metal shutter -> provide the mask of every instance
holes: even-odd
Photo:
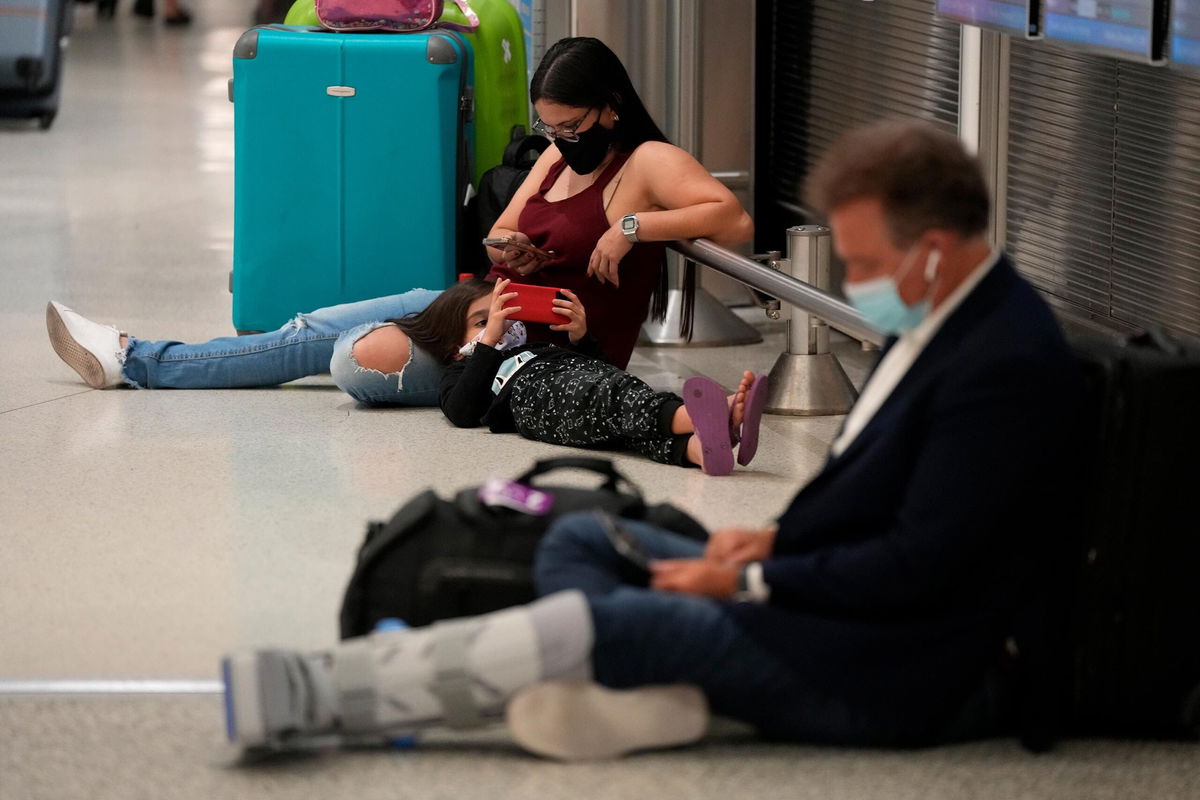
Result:
[[[1186,74],[1014,40],[1011,49],[1006,244],[1021,270],[1062,309],[1096,319],[1114,329],[1155,324],[1181,335],[1200,335],[1200,80]]]
[[[843,131],[888,116],[921,117],[957,129],[960,26],[934,17],[934,0],[897,0],[869,3],[856,0],[811,0],[807,2],[776,1],[759,6],[759,41],[766,53],[758,65],[767,85],[760,81],[758,102],[768,110],[760,117],[759,159],[755,171],[760,178],[755,217],[779,228],[768,232],[774,238],[788,224],[799,222],[798,187],[811,166]]]

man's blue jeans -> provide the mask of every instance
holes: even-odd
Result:
[[[701,687],[715,713],[749,722],[768,734],[814,741],[847,741],[856,739],[865,722],[838,703],[800,684],[790,670],[740,628],[721,602],[710,598],[658,591],[646,587],[646,577],[615,551],[593,513],[570,514],[555,523],[543,541],[534,568],[539,596],[570,588],[582,590],[589,600],[594,626],[593,672],[597,682],[611,688],[627,688],[645,685],[685,683]],[[625,520],[620,523],[633,533],[646,551],[656,558],[693,558],[701,556],[704,545],[643,523]]]
[[[252,335],[224,337],[195,345],[173,341],[145,341],[130,336],[122,374],[130,385],[141,388],[239,388],[273,386],[308,376],[332,372],[337,385],[361,402],[435,406],[442,367],[426,352],[412,346],[410,362],[399,372],[387,374],[361,368],[353,361],[352,346],[362,336],[383,325],[387,319],[402,317],[425,309],[440,292],[418,288],[402,294],[328,307],[309,313],[299,314],[276,331]]]
[[[867,709],[855,709],[805,683],[739,626],[721,600],[647,589],[647,576],[616,552],[593,513],[585,512],[564,516],[553,525],[540,546],[534,570],[539,596],[567,589],[580,589],[588,598],[595,634],[592,662],[596,682],[617,689],[647,685],[683,683],[701,687],[715,713],[750,723],[767,735],[809,742],[852,745],[901,745],[917,743],[903,721],[874,719]],[[999,700],[987,686],[934,739],[949,742],[995,732]],[[634,535],[645,550],[656,558],[696,558],[702,555],[704,545],[644,523],[624,520],[620,523]]]

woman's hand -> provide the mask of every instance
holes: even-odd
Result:
[[[619,288],[618,267],[621,259],[632,249],[633,245],[620,230],[618,222],[607,230],[598,241],[590,257],[587,270],[587,275],[596,277],[602,284],[610,282]]]
[[[557,298],[553,300],[554,312],[566,318],[564,323],[550,326],[550,330],[557,331],[566,331],[572,344],[577,343],[587,334],[586,312],[582,303],[576,295],[569,290],[564,289],[560,291],[569,299]]]
[[[527,276],[544,268],[551,258],[522,250],[515,247],[505,247],[499,250],[499,262],[507,266],[521,276]],[[529,236],[523,233],[514,231],[506,234],[511,241],[526,245],[533,246]]]
[[[513,306],[505,307],[505,303],[517,297],[518,292],[505,292],[511,281],[507,279],[498,279],[493,289],[486,327],[480,341],[483,344],[494,347],[505,334],[507,318],[521,310],[521,306]]]
[[[740,565],[766,560],[772,553],[776,529],[773,527],[762,529],[730,527],[711,532],[704,553],[705,559],[727,564]]]
[[[737,566],[704,559],[655,560],[651,565],[652,574],[651,585],[654,589],[721,598],[730,598],[736,592],[739,569]]]

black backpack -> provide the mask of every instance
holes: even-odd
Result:
[[[490,267],[490,261],[481,243],[510,202],[542,152],[549,146],[549,140],[539,135],[526,135],[524,126],[514,126],[500,164],[485,171],[481,177],[477,193],[468,204],[463,229],[471,240],[461,252],[476,254],[465,266],[478,275],[484,274]]]
[[[438,620],[484,613],[535,600],[532,576],[533,559],[542,535],[557,517],[573,511],[600,509],[622,517],[643,520],[702,542],[708,534],[696,520],[670,504],[646,505],[639,489],[606,459],[566,457],[539,461],[514,482],[532,486],[535,478],[560,469],[581,469],[601,475],[605,480],[597,490],[537,483],[536,488],[553,496],[548,514],[540,516],[480,502],[477,487],[461,490],[452,501],[439,498],[433,490],[424,491],[402,506],[388,522],[370,522],[343,600],[340,618],[340,632],[342,639],[370,633],[381,619],[397,618],[414,627]]]

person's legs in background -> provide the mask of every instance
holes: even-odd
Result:
[[[438,391],[443,367],[428,351],[414,345],[397,326],[386,322],[369,322],[346,331],[337,339],[329,366],[333,378],[338,387],[361,403],[372,405],[395,405],[432,407],[438,405]]]
[[[236,388],[270,386],[329,371],[335,343],[341,333],[364,324],[403,316],[423,310],[437,295],[438,291],[415,289],[401,294],[329,307],[298,315],[273,332],[240,336],[223,337],[199,344],[143,340],[130,336],[124,345],[119,344],[120,333],[114,328],[96,323],[55,302],[47,308],[48,331],[54,350],[94,388],[107,388],[123,384],[144,388]]]
[[[191,13],[177,0],[163,0],[163,14],[162,18],[165,25],[172,26],[188,25],[191,21]],[[154,0],[136,0],[132,10],[134,14],[151,20],[155,15]]]

